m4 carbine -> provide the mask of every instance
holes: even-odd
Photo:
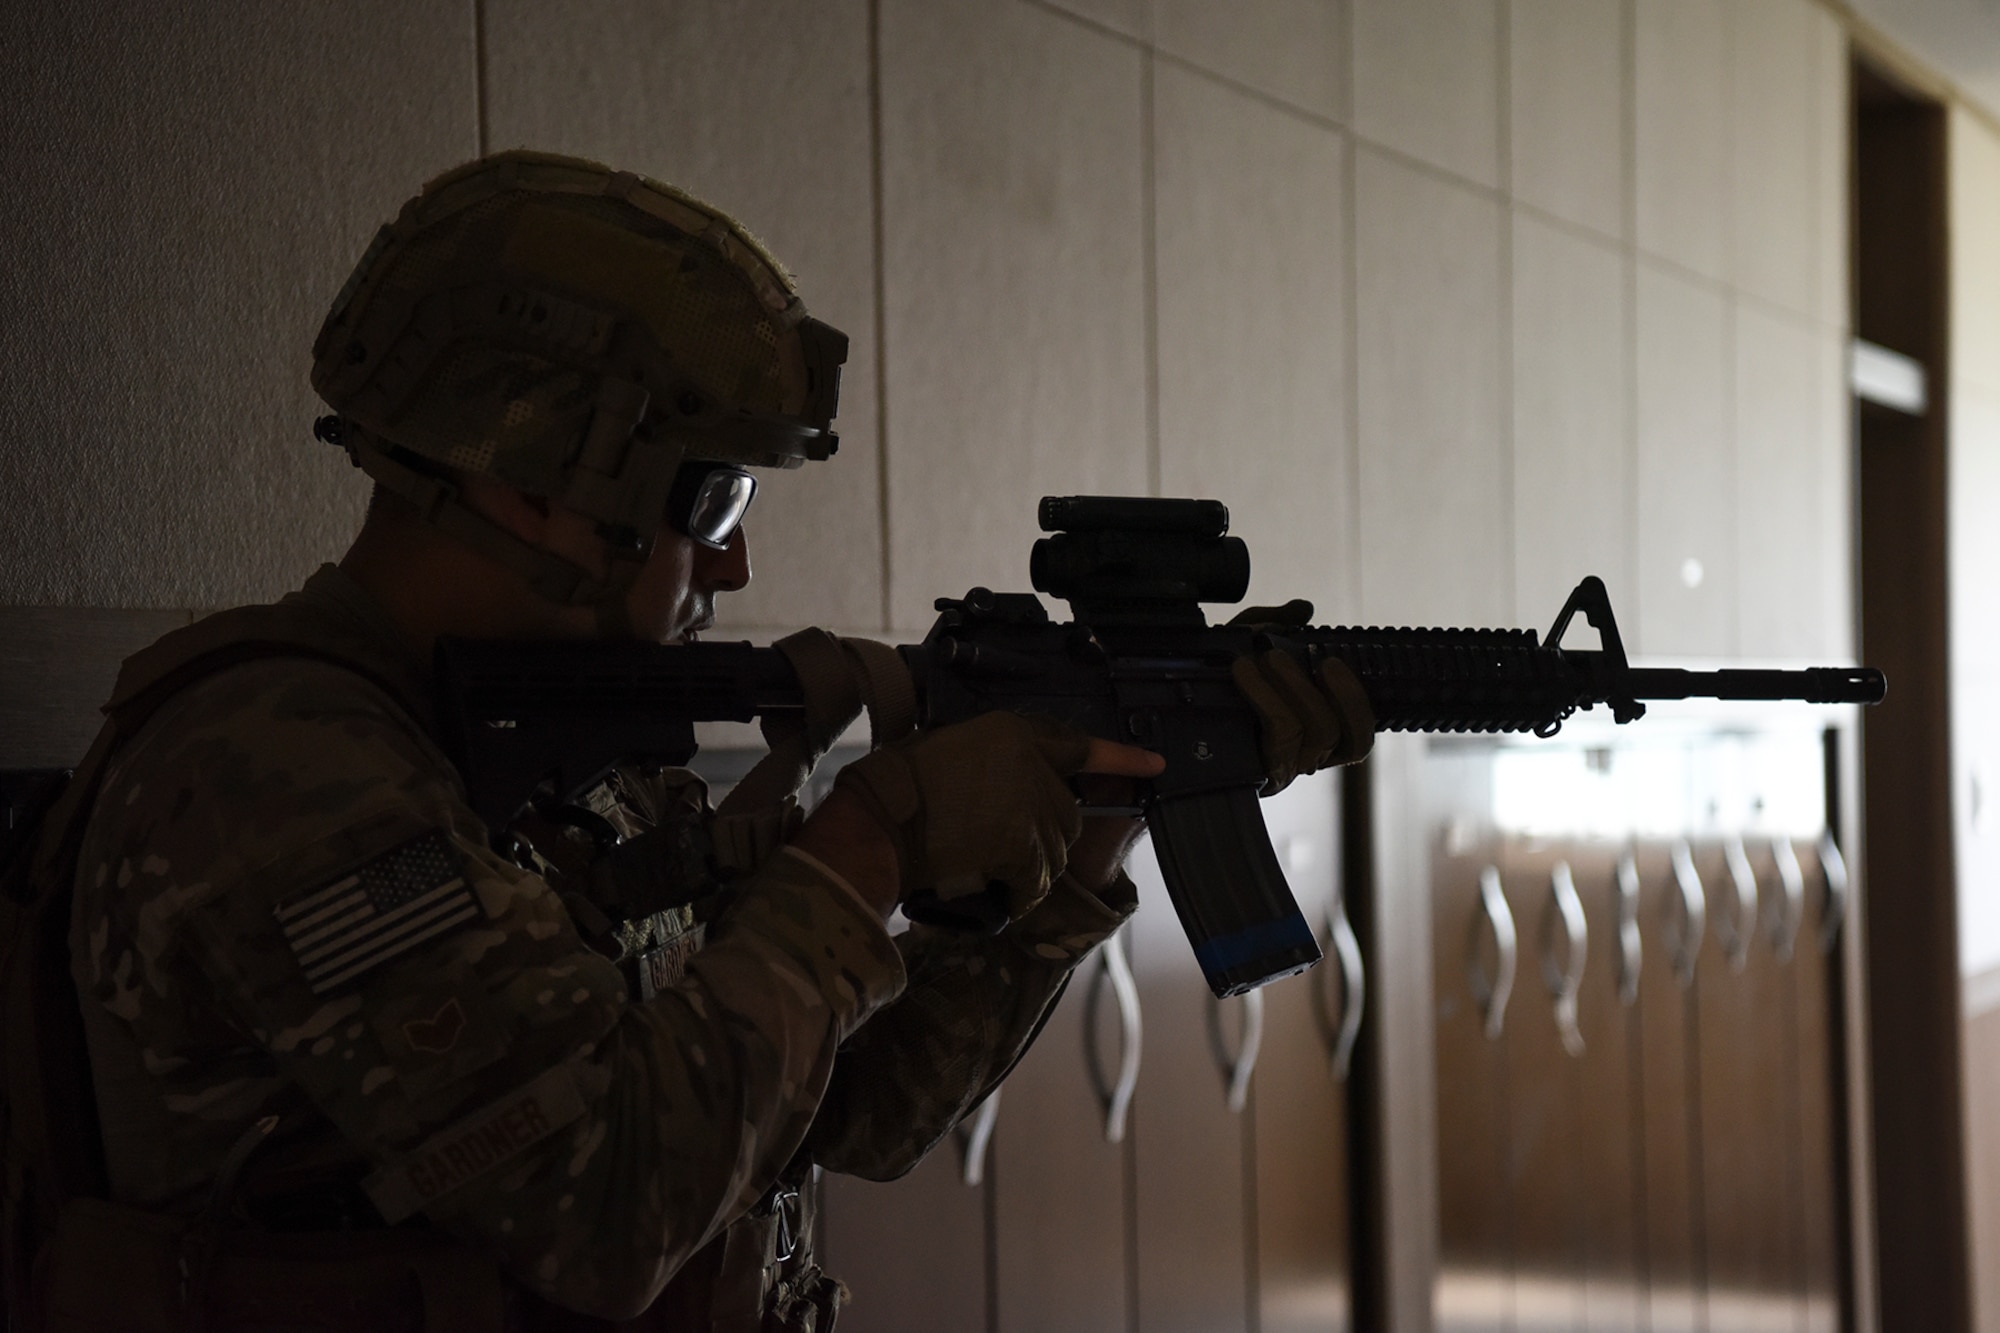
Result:
[[[1381,731],[1528,732],[1551,737],[1575,711],[1605,704],[1619,724],[1642,717],[1646,700],[1698,698],[1874,704],[1885,695],[1884,675],[1870,668],[1696,671],[1629,666],[1602,581],[1587,576],[1569,597],[1545,643],[1531,630],[1311,627],[1276,624],[1208,625],[1201,604],[1241,600],[1251,569],[1246,544],[1227,535],[1228,509],[1216,500],[1046,496],[1031,562],[1033,587],[1070,604],[1073,620],[1053,623],[1036,595],[979,589],[936,603],[940,615],[923,642],[898,649],[917,686],[921,726],[940,726],[995,709],[1050,715],[1098,737],[1141,745],[1165,756],[1165,771],[1144,784],[1142,804],[1166,884],[1208,983],[1217,996],[1235,995],[1312,966],[1321,952],[1287,885],[1255,802],[1265,781],[1258,713],[1234,686],[1230,665],[1242,655],[1282,649],[1310,670],[1336,656],[1361,680]],[[799,682],[781,652],[740,643],[654,644],[459,642],[438,645],[439,714],[475,809],[493,829],[505,828],[531,798],[569,800],[619,762],[684,764],[696,753],[695,721],[742,721],[804,707]],[[1598,631],[1598,649],[1563,648],[1564,633],[1579,614]],[[953,907],[933,900],[905,906],[918,919],[951,920]],[[1295,603],[1283,620],[1306,620],[1311,608]]]

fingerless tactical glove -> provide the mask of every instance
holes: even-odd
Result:
[[[1363,686],[1346,665],[1336,658],[1328,658],[1319,665],[1316,680],[1291,654],[1275,648],[1260,655],[1238,658],[1231,666],[1236,685],[1261,716],[1261,748],[1267,769],[1266,796],[1283,789],[1298,775],[1359,760],[1371,750],[1374,733],[1374,715]]]

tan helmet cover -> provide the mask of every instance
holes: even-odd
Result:
[[[462,506],[443,469],[480,473],[587,514],[628,554],[644,554],[658,530],[675,472],[686,458],[782,468],[829,456],[846,336],[807,315],[789,276],[756,239],[730,217],[672,187],[575,158],[516,149],[468,164],[432,180],[377,236],[339,294],[314,344],[313,386],[341,418],[340,441],[370,475],[417,504],[431,521],[527,574],[543,594],[567,603],[602,600],[611,588],[513,538]]]

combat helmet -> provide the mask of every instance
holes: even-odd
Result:
[[[608,629],[621,627],[624,592],[661,527],[677,475],[686,461],[786,469],[830,456],[838,446],[832,425],[847,337],[808,315],[789,275],[758,241],[726,214],[671,186],[576,158],[517,149],[475,161],[430,181],[375,238],[335,300],[313,346],[312,386],[336,413],[315,428],[383,486],[413,503],[429,522],[525,576],[541,595],[563,603],[594,604]],[[589,515],[621,557],[606,580],[520,540],[465,505],[452,473],[480,473]]]

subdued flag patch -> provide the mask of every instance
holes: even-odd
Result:
[[[325,885],[279,905],[273,910],[287,941],[304,970],[309,985],[316,994],[328,993],[414,948],[481,916],[480,908],[463,875],[463,859],[442,832],[433,830],[403,843]]]

